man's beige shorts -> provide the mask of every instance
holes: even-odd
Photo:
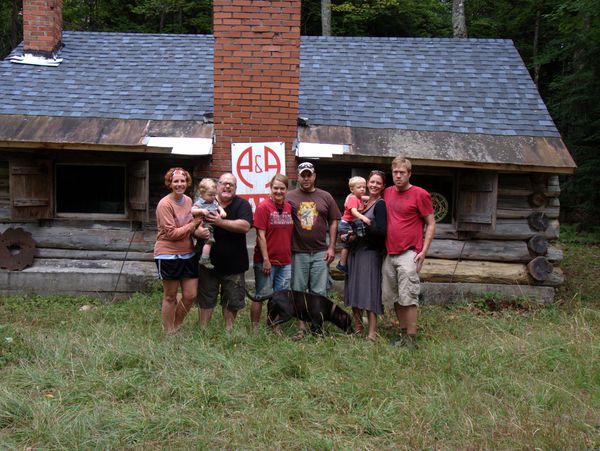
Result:
[[[382,268],[382,303],[386,306],[392,306],[395,302],[403,306],[419,305],[420,281],[416,268],[416,264],[414,260],[417,254],[415,251],[410,250],[398,255],[388,255],[384,260]]]

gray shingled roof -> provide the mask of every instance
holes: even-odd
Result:
[[[388,128],[424,131],[440,131],[508,135],[547,136],[560,136],[525,66],[512,42],[507,40],[466,39],[384,38],[306,37],[302,40],[301,67],[300,112],[316,124]]]
[[[77,32],[64,31],[63,37],[65,45],[60,54],[64,61],[57,67],[31,66],[11,63],[7,60],[0,62],[0,114],[12,114],[130,119],[177,120],[200,120],[205,112],[213,112],[213,37],[206,35],[185,35]]]
[[[311,124],[430,131],[537,136],[560,136],[512,42],[505,40],[339,37],[303,37],[301,51],[300,116],[309,118]],[[60,55],[64,60],[58,67],[25,66],[0,60],[0,114],[166,120],[200,120],[205,112],[213,112],[213,37],[206,35],[187,35],[69,32],[63,34],[65,46]]]

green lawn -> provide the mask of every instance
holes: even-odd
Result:
[[[266,331],[249,335],[248,308],[243,311],[231,336],[223,332],[220,312],[216,313],[209,330],[203,334],[197,329],[195,309],[178,334],[164,338],[160,324],[160,294],[140,295],[125,303],[105,304],[87,299],[46,297],[0,299],[0,449],[168,448],[355,449],[423,448],[470,449],[590,449],[600,447],[600,270],[598,245],[572,242],[567,247],[563,266],[569,278],[555,306],[541,307],[519,304],[497,311],[486,310],[486,302],[446,307],[423,307],[420,311],[420,348],[413,352],[386,344],[393,331],[392,319],[386,316],[380,329],[383,339],[374,344],[329,329],[327,338],[311,337],[300,343],[276,337]],[[91,311],[80,311],[81,305],[94,305]]]

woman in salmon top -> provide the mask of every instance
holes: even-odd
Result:
[[[192,305],[197,295],[198,275],[198,263],[192,239],[192,235],[201,222],[200,218],[194,218],[191,213],[192,199],[185,194],[186,190],[193,184],[190,174],[184,169],[178,167],[169,169],[165,175],[164,180],[165,186],[172,191],[160,200],[156,209],[156,215],[158,232],[154,250],[154,257],[158,271],[158,275],[163,284],[162,316],[165,333],[172,333],[179,327]],[[180,286],[182,294],[181,299],[177,300],[177,293]]]

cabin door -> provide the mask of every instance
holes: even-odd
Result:
[[[51,218],[53,214],[53,180],[52,161],[40,159],[11,159],[9,162],[9,169],[10,211],[12,220],[21,220],[42,219]]]
[[[129,162],[128,169],[128,208],[129,218],[134,221],[139,221],[144,223],[148,223],[148,209],[149,187],[149,160]]]

